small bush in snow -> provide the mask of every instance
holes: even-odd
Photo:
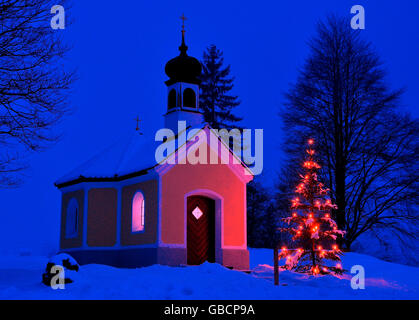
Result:
[[[56,282],[54,276],[57,276],[59,273],[59,277],[64,279],[65,284],[74,282],[77,277],[77,273],[79,270],[79,266],[74,258],[67,254],[61,253],[50,258],[48,264],[47,262],[46,271],[42,276],[42,281],[45,285],[50,286],[57,285],[51,281]]]

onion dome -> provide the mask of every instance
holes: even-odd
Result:
[[[183,82],[195,84],[199,85],[201,81],[199,78],[201,74],[202,67],[199,61],[195,58],[187,55],[187,51],[188,47],[185,45],[184,34],[185,30],[182,30],[182,42],[179,48],[180,54],[176,57],[167,62],[165,68],[165,72],[170,79],[166,81],[166,85],[170,85],[176,82]]]

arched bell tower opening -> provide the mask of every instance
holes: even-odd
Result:
[[[190,88],[186,88],[183,92],[183,107],[186,108],[196,109],[197,106],[196,95],[194,90]]]

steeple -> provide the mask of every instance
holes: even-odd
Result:
[[[187,55],[188,48],[185,42],[185,27],[184,23],[187,18],[183,15],[181,16],[182,24],[181,32],[182,36],[182,41],[179,47],[180,54],[166,63],[165,72],[170,79],[165,82],[168,88],[167,103],[167,112],[165,115],[166,128],[177,128],[177,121],[186,121],[188,126],[198,126],[203,124],[203,116],[199,108],[199,90],[200,78],[202,67],[199,61],[195,58]]]
[[[182,27],[181,31],[182,35],[182,41],[179,47],[180,54],[176,57],[167,62],[165,69],[166,74],[168,75],[170,79],[166,81],[166,85],[170,85],[176,82],[182,82],[195,84],[200,85],[200,78],[202,67],[199,61],[195,58],[187,55],[188,48],[185,43],[185,31],[184,22],[186,19],[182,14]]]
[[[182,37],[182,42],[180,48],[179,46],[179,51],[182,53],[179,55],[187,55],[186,52],[188,49],[188,48],[185,43],[185,27],[184,23],[187,18],[186,18],[183,13],[181,17],[182,23],[182,31],[181,29]]]

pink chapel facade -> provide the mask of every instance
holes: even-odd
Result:
[[[185,143],[177,146],[176,151],[166,157],[177,160],[157,163],[153,157],[158,143],[153,142],[154,136],[149,137],[135,133],[129,140],[111,147],[74,170],[55,183],[62,193],[60,244],[60,251],[72,255],[80,264],[97,263],[121,267],[139,267],[155,264],[176,265],[199,264],[207,261],[242,270],[249,268],[249,254],[247,249],[246,184],[253,179],[251,171],[238,159],[234,155],[211,128],[203,122],[203,117],[199,109],[199,76],[201,69],[199,62],[185,53],[187,49],[182,36],[181,54],[167,63],[166,72],[170,79],[165,83],[168,87],[168,102],[164,127],[176,130],[179,119],[198,129],[194,136]],[[207,164],[199,163],[193,164],[181,159],[206,149]],[[221,160],[220,154],[228,154],[229,160],[225,165]],[[211,141],[219,141],[215,148]],[[218,164],[212,164],[214,159],[219,159]]]

